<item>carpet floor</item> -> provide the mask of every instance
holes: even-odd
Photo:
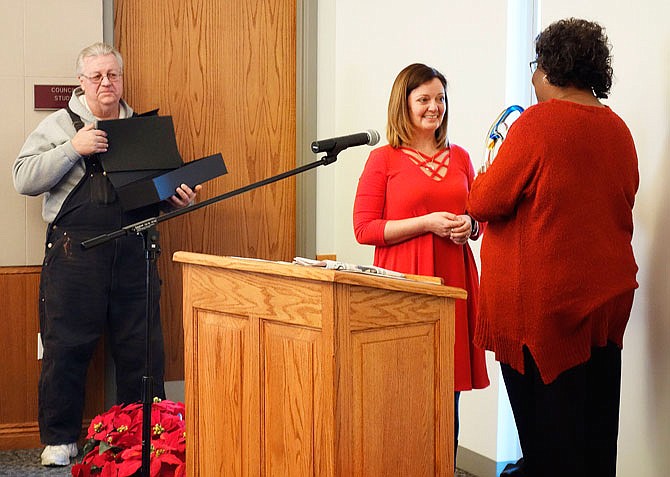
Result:
[[[25,477],[38,477],[47,476],[52,477],[71,476],[71,466],[61,467],[45,467],[40,464],[40,456],[42,449],[34,449],[10,450],[0,452],[0,476]],[[81,454],[75,459],[81,459]]]
[[[0,476],[25,477],[67,477],[71,476],[71,466],[61,467],[45,467],[40,464],[40,456],[42,449],[27,449],[25,450],[16,450],[0,451]],[[454,477],[477,477],[464,471],[457,469]],[[80,460],[83,456],[80,454],[75,460]]]

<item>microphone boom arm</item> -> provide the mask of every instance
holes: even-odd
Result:
[[[284,179],[312,169],[322,165],[327,165],[331,164],[337,160],[337,152],[333,151],[324,156],[320,159],[293,169],[242,187],[189,206],[169,212],[159,216],[149,218],[123,227],[115,231],[97,236],[80,243],[85,250],[102,244],[114,239],[133,234],[138,234],[160,223],[171,219],[178,216],[186,214],[215,203],[243,193]]]

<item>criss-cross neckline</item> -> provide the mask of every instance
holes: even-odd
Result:
[[[418,166],[423,173],[431,179],[437,181],[443,180],[446,176],[448,169],[450,158],[450,147],[448,146],[438,151],[433,155],[431,156],[413,148],[406,146],[401,146],[400,148],[403,153],[409,157],[414,164]]]

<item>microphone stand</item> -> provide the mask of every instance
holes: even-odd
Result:
[[[152,281],[153,271],[157,257],[160,253],[159,235],[156,229],[157,224],[194,211],[220,201],[307,171],[322,165],[326,166],[337,160],[337,154],[344,148],[335,148],[320,159],[293,169],[203,201],[159,216],[149,218],[123,227],[110,233],[103,234],[81,242],[81,246],[85,249],[89,249],[115,239],[134,234],[142,236],[145,250],[146,270],[146,304],[145,308],[146,318],[145,337],[146,341],[145,358],[145,374],[142,379],[142,405],[143,410],[142,423],[142,456],[141,477],[150,477],[151,429],[151,416],[153,387],[152,364],[151,335],[153,322],[152,303]]]

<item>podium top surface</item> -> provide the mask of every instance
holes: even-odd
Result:
[[[345,271],[330,270],[318,267],[303,266],[290,263],[248,258],[212,255],[181,251],[176,251],[173,256],[173,260],[180,263],[256,273],[299,279],[348,284],[397,291],[447,297],[457,299],[467,299],[467,292],[460,288],[452,287],[410,279],[402,279]]]

